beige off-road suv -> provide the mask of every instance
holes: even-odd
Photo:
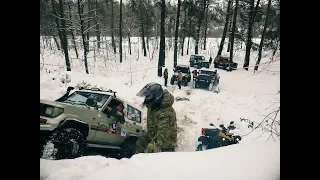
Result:
[[[141,110],[123,99],[117,96],[115,91],[110,90],[106,91],[98,88],[82,89],[76,90],[72,87],[68,87],[66,94],[55,101],[40,100],[40,157],[43,157],[45,153],[48,154],[48,147],[51,146],[51,158],[58,159],[74,158],[82,155],[83,151],[87,147],[114,149],[118,149],[123,157],[130,158],[135,152],[135,144],[138,138],[143,132],[141,124],[142,115]]]

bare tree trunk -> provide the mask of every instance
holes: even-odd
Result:
[[[55,4],[54,5],[54,0],[51,0],[52,7],[55,15],[55,19],[54,17],[56,24],[58,33],[60,41],[61,48],[63,46],[62,43],[63,43],[63,39],[61,30],[58,17],[59,17],[56,11]],[[57,39],[55,39],[57,46],[58,50],[60,50],[60,47],[58,42],[57,44]]]
[[[207,36],[207,32],[208,18],[208,13],[209,9],[208,8],[209,4],[207,4],[206,7],[205,24],[204,37],[204,48],[202,49],[206,50],[206,44]]]
[[[186,28],[187,22],[187,12],[185,7],[184,9],[184,15],[183,30],[182,39],[181,52],[181,56],[183,56],[184,52],[184,45],[186,34],[186,30],[187,26]]]
[[[129,53],[131,56],[131,42],[130,33],[128,33],[128,37],[129,45]]]
[[[200,37],[200,32],[201,26],[205,11],[206,5],[206,0],[203,0],[203,8],[199,18],[198,19],[198,23],[196,33],[196,37],[195,50],[195,54],[198,54],[199,49],[198,51],[198,49]]]
[[[180,10],[181,4],[181,0],[178,0],[177,14],[176,19],[175,35],[174,50],[174,68],[176,68],[177,62],[178,46],[177,48],[178,40],[178,36],[179,26]]]
[[[189,46],[190,42],[191,30],[191,17],[189,20],[189,24],[188,37],[189,35],[187,46],[187,56],[189,53]]]
[[[116,54],[116,48],[114,36],[114,13],[113,8],[114,0],[111,0],[111,30],[112,42],[112,46],[114,50],[114,54]]]
[[[160,47],[159,52],[158,69],[158,76],[161,77],[162,77],[162,66],[166,65],[165,64],[165,11],[166,9],[165,0],[161,0],[161,15],[160,32]]]
[[[95,3],[95,16],[96,30],[97,44],[98,49],[100,49],[100,34],[101,36],[100,31],[100,26],[97,12],[98,6],[98,0],[96,0]]]
[[[89,74],[87,61],[88,47],[87,47],[88,45],[86,37],[84,28],[83,11],[83,4],[80,3],[80,0],[77,0],[78,4],[78,10],[80,21],[81,32],[82,38],[84,49],[84,61],[86,73]]]
[[[74,45],[74,49],[76,54],[76,57],[79,58],[77,49],[76,44],[75,37],[73,32],[73,28],[71,28],[71,31],[72,41]],[[72,27],[72,22],[71,9],[70,0],[68,3],[69,15],[69,19],[70,27]]]
[[[65,21],[64,16],[63,1],[61,0],[59,0],[60,12],[61,23],[62,27],[60,28],[62,28],[61,32],[63,41],[62,40],[62,45],[64,52],[66,63],[67,71],[71,71],[70,62],[68,51],[68,41],[66,31],[66,25]]]
[[[122,0],[120,0],[120,13],[119,28],[119,49],[120,63],[122,63]]]
[[[237,13],[239,0],[236,0],[236,2],[233,15],[233,22],[231,35],[230,42],[231,43],[230,46],[230,61],[233,62],[233,56],[234,38],[236,26],[237,17]]]
[[[90,45],[90,29],[91,23],[90,23],[92,18],[91,7],[91,0],[88,0],[88,19],[87,34],[87,42],[86,40],[87,44],[88,51],[89,53]]]
[[[142,12],[142,5],[141,0],[139,0],[139,5],[140,21],[140,26],[141,32],[142,44],[145,58],[147,56],[146,47],[145,39],[144,24]]]
[[[55,35],[53,35],[53,38],[58,50],[60,50],[59,42],[58,41]]]
[[[250,56],[252,44],[252,29],[254,21],[253,17],[254,9],[254,0],[250,0],[249,13],[249,17],[247,37],[246,45],[245,58],[243,68],[248,71],[249,67],[248,68],[250,61]]]
[[[228,1],[227,10],[225,22],[223,33],[222,38],[220,42],[219,48],[217,56],[221,55],[222,53],[223,48],[225,40],[226,35],[228,30],[228,26],[230,15],[230,11],[231,5],[232,0],[230,0]]]
[[[259,47],[258,58],[256,62],[256,67],[255,65],[254,71],[257,71],[259,66],[260,60],[261,62],[262,51],[264,39],[265,39],[266,29],[268,25],[269,16],[271,4],[271,0],[268,0],[268,4],[267,9],[265,21],[263,30],[260,43]]]

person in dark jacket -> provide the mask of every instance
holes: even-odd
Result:
[[[148,83],[145,87],[141,89],[137,96],[144,97],[145,99],[143,103],[148,109],[147,112],[147,133],[140,137],[136,143],[136,149],[137,153],[144,153],[167,152],[174,152],[177,145],[177,125],[176,112],[172,106],[174,102],[174,96],[166,90],[163,90],[160,84],[156,83]]]
[[[163,74],[164,79],[165,81],[164,80],[164,85],[167,87],[168,73],[168,69],[166,68]]]

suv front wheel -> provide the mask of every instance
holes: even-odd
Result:
[[[133,138],[128,138],[130,139],[125,140],[121,147],[120,153],[120,157],[127,158],[131,158],[136,152],[136,143],[137,139]]]
[[[81,156],[85,147],[85,141],[84,137],[81,132],[73,128],[68,128],[64,129],[60,129],[53,133],[49,138],[45,145],[43,150],[42,157],[43,158],[47,159],[48,158],[57,160],[60,159],[70,159],[75,158]]]

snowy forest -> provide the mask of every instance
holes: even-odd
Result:
[[[88,62],[88,54],[93,51],[94,57],[102,51],[106,51],[116,54],[120,63],[123,61],[124,46],[130,55],[133,53],[131,47],[133,37],[141,38],[142,55],[146,57],[150,50],[150,44],[155,41],[154,48],[159,49],[158,60],[158,76],[162,75],[162,68],[165,64],[165,51],[167,47],[174,48],[174,62],[176,65],[178,53],[181,56],[199,53],[199,49],[206,51],[208,38],[220,38],[218,53],[212,56],[220,55],[225,45],[232,61],[233,53],[239,48],[245,48],[245,56],[243,60],[243,68],[247,70],[250,62],[250,52],[255,49],[259,53],[255,63],[258,65],[261,59],[262,50],[272,50],[274,55],[276,51],[280,49],[280,0],[180,0],[176,1],[154,0],[82,0],[40,0],[40,48],[63,51],[67,71],[71,71],[70,60],[70,51],[74,51],[77,59],[83,59],[85,71],[89,75]],[[190,52],[190,39],[194,40],[194,51]],[[260,38],[260,43],[253,42],[253,38]],[[260,66],[255,66],[255,71]]]

